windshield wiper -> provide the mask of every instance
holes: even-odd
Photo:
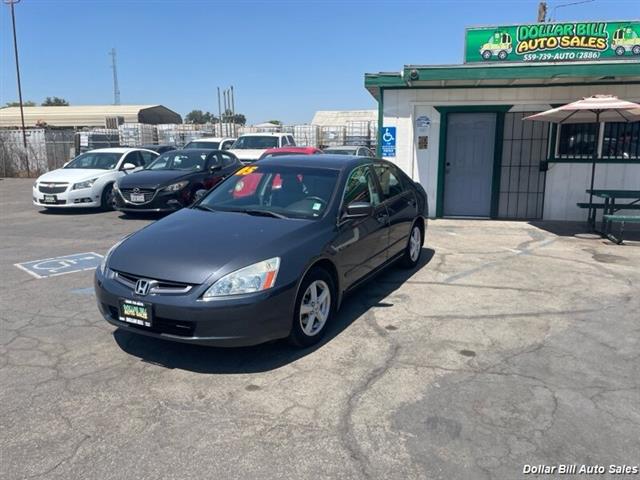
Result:
[[[271,211],[266,210],[252,209],[245,209],[241,210],[237,210],[239,211],[250,215],[261,216],[268,216],[276,218],[283,219],[288,218],[288,217],[282,214]]]
[[[199,204],[192,207],[195,209],[203,210],[205,211],[216,212],[217,210],[209,206],[203,204]]]

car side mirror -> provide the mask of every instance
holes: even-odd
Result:
[[[126,171],[135,169],[136,167],[137,166],[132,163],[125,163],[122,168],[122,169]]]
[[[358,218],[362,218],[371,215],[373,210],[372,205],[368,202],[351,202],[346,208],[346,210],[343,216],[343,219]]]

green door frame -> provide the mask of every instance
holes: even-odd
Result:
[[[449,113],[496,113],[496,125],[494,149],[494,157],[492,177],[492,185],[490,217],[495,219],[498,215],[498,205],[499,199],[502,157],[502,147],[504,132],[504,125],[505,113],[511,109],[513,105],[480,105],[476,106],[437,106],[433,107],[440,113],[440,123],[438,169],[436,199],[436,217],[441,219],[443,215],[445,179],[444,174],[444,169],[446,161],[448,116]]]

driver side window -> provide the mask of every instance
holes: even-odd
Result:
[[[363,165],[355,168],[350,174],[346,182],[343,200],[343,207],[354,202],[367,202],[374,206],[380,203],[379,195],[377,189],[371,168],[367,165]]]
[[[130,163],[134,165],[135,165],[135,167],[143,166],[144,162],[141,155],[139,151],[133,151],[128,154],[125,158],[122,164],[122,168],[123,168],[125,164]]]

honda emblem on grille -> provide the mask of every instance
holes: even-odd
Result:
[[[143,279],[139,279],[136,283],[135,288],[135,292],[137,295],[144,296],[148,294],[151,286],[151,282],[147,280]]]

